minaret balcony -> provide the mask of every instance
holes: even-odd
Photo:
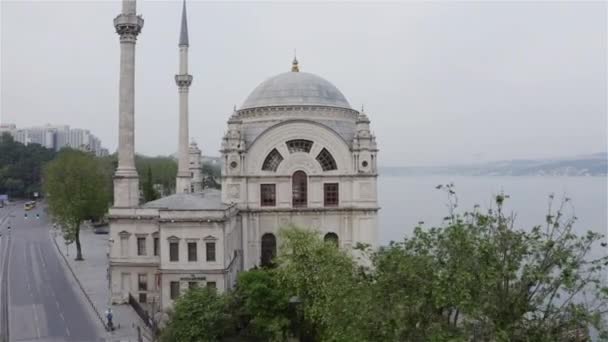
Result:
[[[142,17],[135,14],[124,14],[124,13],[117,16],[114,20],[114,25],[117,33],[123,38],[130,38],[135,39],[139,33],[140,33],[144,23],[144,21]]]
[[[193,79],[192,75],[184,74],[182,75],[175,75],[175,80],[178,87],[189,87],[191,84]]]

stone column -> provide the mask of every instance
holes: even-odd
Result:
[[[178,147],[178,169],[176,183],[176,193],[190,192],[191,178],[189,163],[189,143],[188,114],[188,105],[189,87],[192,81],[192,76],[187,74],[183,74],[179,75],[176,75],[176,82],[178,86],[179,98],[179,124]]]
[[[178,87],[179,97],[179,121],[178,144],[178,170],[176,180],[176,193],[186,193],[191,192],[191,185],[192,177],[189,164],[189,154],[188,103],[189,88],[192,82],[193,76],[188,74],[188,51],[189,45],[187,25],[187,20],[186,5],[184,0],[183,7],[181,29],[179,43],[179,74],[175,75],[175,80]]]
[[[143,19],[136,14],[136,0],[123,0],[122,7],[122,13],[114,19],[114,25],[117,33],[120,37],[120,70],[119,93],[119,133],[118,156],[118,166],[114,178],[114,207],[136,207],[139,203],[139,188],[138,175],[135,167],[134,136],[134,96],[135,46],[137,37],[143,26]]]

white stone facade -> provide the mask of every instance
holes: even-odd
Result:
[[[369,122],[365,116],[351,109],[297,106],[259,108],[237,112],[229,121],[229,130],[224,139],[224,165],[222,181],[222,194],[224,202],[237,204],[242,217],[244,243],[245,269],[262,264],[262,237],[266,234],[272,234],[279,245],[278,231],[282,226],[294,225],[319,231],[322,236],[333,233],[341,247],[350,248],[359,243],[365,243],[375,247],[377,230],[377,176],[375,139],[369,132]],[[294,206],[294,173],[303,171],[307,178],[307,197],[304,203]],[[262,204],[261,185],[272,185],[275,189],[275,202]],[[274,150],[282,156],[276,170],[264,170],[264,162]],[[335,161],[335,169],[324,170],[318,156],[324,150],[328,151]],[[310,150],[306,152],[289,148],[288,143],[299,140],[309,142]],[[337,201],[327,203],[326,185],[337,187]],[[344,135],[339,133],[331,125],[342,127]],[[252,141],[247,143],[243,137],[248,137]],[[344,137],[352,137],[350,141]]]
[[[191,142],[189,149],[189,167],[191,175],[191,192],[195,193],[203,191],[203,185],[202,162],[202,155],[200,150],[195,142]]]
[[[110,254],[112,301],[116,303],[127,302],[129,294],[142,303],[148,304],[150,309],[165,309],[170,306],[175,296],[171,283],[178,282],[179,290],[178,295],[195,283],[199,286],[213,286],[223,291],[233,286],[236,279],[237,272],[242,269],[241,244],[241,231],[235,207],[223,206],[217,209],[182,209],[160,208],[167,204],[161,200],[155,206],[153,201],[141,207],[129,209],[113,208],[110,212],[111,221]],[[211,190],[206,196],[220,196]],[[194,196],[187,193],[173,196]]]
[[[291,72],[280,74],[260,84],[228,121],[228,128],[222,143],[222,190],[202,189],[200,149],[194,144],[186,151],[180,147],[179,161],[189,160],[190,189],[141,205],[120,205],[131,202],[137,189],[137,179],[122,184],[120,177],[115,178],[115,206],[110,211],[110,283],[113,302],[124,302],[131,296],[145,304],[152,313],[170,308],[177,296],[191,286],[213,286],[222,292],[234,286],[239,271],[271,264],[281,242],[279,232],[282,227],[293,225],[316,231],[324,238],[349,251],[359,243],[376,246],[378,204],[377,199],[377,150],[375,138],[370,131],[370,121],[365,113],[354,110],[339,90],[329,82],[313,74],[299,72],[298,62],[294,60]],[[183,24],[179,47],[187,45],[187,27]],[[122,149],[125,163],[133,157],[129,144]],[[121,132],[122,142],[127,143],[133,132]],[[188,134],[180,131],[180,145]],[[186,101],[180,104],[182,111],[188,105]],[[128,125],[124,125],[125,131],[133,128]],[[132,99],[121,99],[128,104]]]

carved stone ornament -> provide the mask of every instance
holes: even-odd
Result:
[[[189,87],[191,84],[193,79],[192,75],[185,74],[183,75],[175,75],[175,80],[177,85],[181,88],[185,87]]]
[[[120,36],[120,41],[135,41],[137,36],[141,31],[144,21],[142,17],[134,14],[119,14],[114,20],[114,24],[116,31]]]
[[[240,185],[238,184],[229,184],[229,197],[235,199],[239,198],[240,196]]]

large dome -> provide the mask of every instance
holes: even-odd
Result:
[[[350,105],[342,93],[332,84],[326,80],[314,74],[295,71],[280,74],[269,79],[257,86],[247,98],[241,107],[241,109],[275,106],[309,105],[310,106],[324,106],[346,108],[351,109]]]

